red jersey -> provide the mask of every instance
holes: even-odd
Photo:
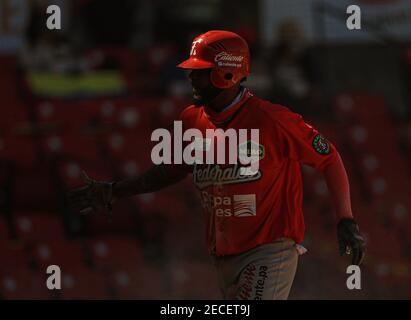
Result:
[[[272,242],[281,237],[293,238],[298,244],[304,240],[304,222],[302,208],[302,181],[300,165],[305,163],[321,171],[339,156],[334,146],[325,139],[316,129],[304,122],[302,117],[282,106],[257,98],[246,90],[239,102],[227,110],[217,113],[207,107],[188,106],[181,114],[184,129],[197,128],[205,135],[205,129],[259,129],[259,172],[252,176],[240,176],[238,165],[194,165],[193,174],[194,182],[200,194],[207,228],[206,239],[209,253],[221,256],[241,253],[259,245]]]

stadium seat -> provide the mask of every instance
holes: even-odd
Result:
[[[355,114],[354,101],[350,94],[348,93],[342,93],[335,96],[333,104],[335,114],[337,119],[343,121],[352,122],[355,118]]]
[[[125,266],[122,268],[116,268],[110,276],[110,281],[111,285],[114,289],[116,299],[164,299],[171,298],[165,293],[164,282],[164,277],[163,270],[156,266],[141,265],[134,269],[132,266]]]
[[[0,74],[0,86],[2,89],[0,92],[0,100],[3,103],[7,101],[18,101],[20,92],[18,91],[18,87],[17,85],[19,80],[18,75],[17,68],[18,60],[16,55],[6,55],[0,54],[0,64],[2,67]]]
[[[14,217],[15,226],[18,238],[28,243],[37,243],[44,240],[53,241],[65,241],[65,232],[62,219],[56,214],[40,212],[17,212]]]
[[[404,144],[406,149],[408,153],[408,159],[410,159],[411,161],[411,121],[410,121],[405,125],[404,132]]]
[[[167,267],[168,270],[167,275],[171,281],[171,290],[170,295],[172,299],[220,299],[221,297],[220,291],[218,287],[218,282],[217,275],[213,266],[210,262],[206,261],[202,262],[200,261],[181,260],[177,261],[172,261]]]
[[[109,293],[106,278],[99,272],[83,266],[74,264],[71,264],[62,269],[62,282],[61,284],[62,288],[59,292],[61,299],[68,300],[76,299],[89,300],[95,300],[108,299],[112,298]]]
[[[47,241],[40,241],[34,246],[33,251],[34,260],[37,264],[40,271],[45,272],[48,266],[53,265],[57,265],[63,270],[72,265],[86,265],[86,257],[84,248],[80,242],[72,241],[64,241],[51,239]]]
[[[0,218],[0,247],[2,247],[8,243],[9,237],[9,232],[8,227],[5,220],[1,215]]]
[[[350,126],[347,130],[347,142],[354,151],[358,152],[362,152],[366,147],[370,150],[378,151],[382,146],[388,149],[395,143],[396,138],[396,134],[394,130],[390,131],[386,131],[382,132],[379,128],[373,128],[360,124]]]
[[[29,136],[6,135],[4,136],[0,135],[0,160],[9,160],[14,164],[20,167],[29,167],[33,165],[37,158],[37,149],[34,140]]]
[[[116,161],[117,164],[120,170],[120,174],[125,178],[128,177],[132,177],[142,173],[144,169],[148,169],[146,168],[142,168],[141,166],[141,162],[136,159],[129,159],[127,160],[122,160]]]
[[[111,271],[118,268],[130,266],[137,267],[142,264],[143,259],[142,254],[136,240],[132,237],[120,236],[102,236],[100,237],[90,238],[87,243],[93,262],[98,270]]]
[[[147,55],[143,57],[148,64],[151,72],[156,73],[161,73],[164,69],[164,64],[170,56],[174,53],[174,49],[172,45],[167,44],[157,43],[157,44],[150,46],[149,50],[147,50],[146,54]]]
[[[383,96],[371,95],[364,93],[343,93],[336,96],[334,107],[334,109],[338,119],[344,120],[348,120],[351,122],[356,122],[372,124],[373,123],[378,123],[379,121],[390,122],[389,111]]]
[[[106,145],[110,155],[113,160],[114,164],[120,163],[122,172],[128,173],[129,172],[144,170],[153,165],[152,164],[151,155],[152,143],[150,140],[150,134],[142,135],[135,132],[116,131],[109,134],[106,138]]]
[[[167,128],[172,128],[173,124],[173,121],[178,121],[180,114],[183,109],[191,104],[190,102],[183,99],[175,99],[166,97],[155,100],[152,101],[153,109],[153,113],[155,116],[156,127]]]
[[[64,156],[68,156],[79,160],[100,161],[102,156],[101,151],[99,147],[98,141],[95,136],[90,134],[72,133],[66,133],[68,134],[55,135],[51,135],[41,138],[41,144],[43,149],[45,153],[48,157],[52,157],[57,155]]]
[[[381,225],[375,225],[373,229],[367,234],[368,251],[370,255],[375,255],[375,256],[387,259],[390,261],[399,261],[404,258],[404,254],[402,250],[402,246],[396,234],[392,233]],[[384,245],[388,242],[391,245],[389,246]]]
[[[35,170],[31,168],[24,169],[20,168],[13,176],[12,191],[11,191],[13,210],[18,211],[30,210],[31,211],[53,211],[57,209],[58,205],[55,181],[52,172],[52,164],[48,165],[45,164],[36,166]]]
[[[0,272],[1,280],[0,296],[1,295],[3,299],[8,299],[12,300],[17,299],[37,300],[50,299],[52,295],[51,291],[47,289],[46,282],[46,273],[35,273],[25,268],[21,265],[19,265],[14,269],[4,273]]]
[[[181,194],[179,198],[175,194],[171,194],[166,191],[162,191],[154,193],[149,193],[138,195],[132,198],[135,203],[139,209],[139,212],[144,215],[149,215],[155,213],[165,215],[165,216],[176,217],[185,215],[188,211],[185,197],[186,198],[187,194],[185,195]]]
[[[0,134],[10,135],[14,134],[23,133],[25,129],[29,126],[30,120],[28,115],[27,108],[19,101],[11,100],[2,100],[0,123]]]
[[[0,274],[3,272],[8,272],[20,268],[29,268],[31,261],[31,256],[30,254],[23,245],[16,241],[8,240],[10,241],[5,241],[0,244],[1,259],[0,268]]]
[[[140,99],[117,99],[113,100],[108,100],[101,102],[99,118],[101,124],[114,128],[128,129],[140,133],[150,133],[152,126],[152,120],[151,113],[153,113],[152,106],[144,100]]]
[[[78,130],[84,130],[89,125],[93,123],[98,119],[99,109],[95,104],[82,101],[69,101],[49,100],[45,100],[38,103],[35,107],[36,116],[38,124],[45,126],[56,127],[54,128],[62,130],[65,132],[69,131],[74,132]]]

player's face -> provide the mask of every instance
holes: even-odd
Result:
[[[214,87],[210,80],[211,69],[191,69],[188,76],[191,84],[193,88],[193,92],[192,96],[194,105],[198,106],[202,105],[206,105],[216,97],[221,91],[221,89]]]

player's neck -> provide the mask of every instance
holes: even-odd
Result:
[[[231,88],[223,90],[220,94],[207,104],[207,106],[216,112],[220,112],[232,103],[236,98],[239,94],[242,88],[238,85]]]

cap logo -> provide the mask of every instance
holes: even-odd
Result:
[[[200,39],[193,41],[190,53],[190,56],[195,55],[196,55],[196,48],[197,44],[202,42],[203,40],[201,37]]]

